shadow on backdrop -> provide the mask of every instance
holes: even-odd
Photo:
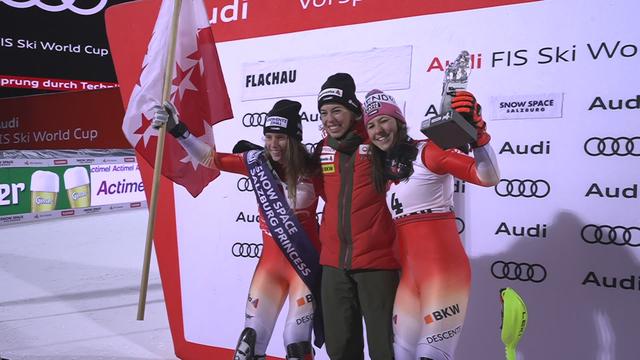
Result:
[[[473,275],[470,304],[461,341],[456,355],[456,359],[505,359],[504,348],[500,339],[500,313],[499,288],[512,287],[522,296],[528,307],[529,319],[526,331],[518,347],[518,360],[565,360],[570,359],[593,360],[638,360],[638,341],[640,313],[637,308],[640,297],[638,263],[632,253],[636,248],[629,245],[603,244],[596,241],[592,226],[583,231],[590,244],[582,238],[583,228],[588,224],[571,212],[559,212],[547,227],[547,237],[520,237],[506,252],[471,259]],[[508,280],[518,277],[514,265],[506,266],[498,261],[536,265],[530,273],[523,264],[518,279]],[[605,243],[608,230],[604,230],[603,235]],[[632,244],[640,243],[640,239],[633,239]],[[617,242],[622,242],[619,232]],[[496,235],[493,241],[501,241]]]

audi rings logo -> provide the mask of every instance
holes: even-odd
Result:
[[[237,242],[232,245],[231,253],[234,257],[255,258],[259,258],[262,252],[263,244],[251,243],[243,243]]]
[[[28,8],[33,6],[37,6],[43,10],[50,12],[60,12],[65,10],[69,10],[80,15],[92,15],[101,11],[107,5],[107,0],[101,0],[95,5],[89,8],[82,8],[75,5],[76,1],[86,6],[86,1],[67,0],[47,1],[50,2],[58,2],[61,4],[53,5],[48,5],[42,0],[17,1],[11,0],[2,0],[6,5],[16,8]]]
[[[462,218],[458,217],[456,217],[456,225],[458,233],[459,234],[461,234],[465,229],[465,223]]]
[[[636,247],[640,246],[640,227],[631,227],[589,224],[582,228],[581,236],[584,241],[590,244],[600,244],[607,245],[612,244],[620,246],[629,245],[627,246]]]
[[[587,140],[584,145],[584,149],[587,154],[591,156],[640,156],[640,136],[634,137],[616,137],[618,138],[610,137],[592,137]]]
[[[495,191],[499,196],[504,197],[544,198],[550,193],[550,184],[545,180],[540,179],[536,180],[526,179],[502,179],[495,187]]]
[[[514,262],[495,261],[491,267],[491,272],[494,277],[498,279],[502,279],[526,281],[530,281],[535,283],[539,283],[545,280],[547,276],[547,273],[545,267],[539,264],[518,263]]]
[[[243,126],[248,127],[260,127],[264,126],[266,120],[267,114],[268,113],[262,112],[258,113],[246,113],[242,118],[242,122]]]
[[[237,189],[241,192],[253,191],[253,186],[249,178],[247,177],[241,177],[237,182]]]

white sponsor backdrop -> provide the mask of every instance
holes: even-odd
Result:
[[[473,267],[472,298],[457,354],[459,359],[498,359],[504,357],[499,335],[500,313],[499,288],[510,286],[519,291],[528,305],[530,322],[519,348],[519,359],[637,359],[640,288],[640,230],[640,201],[638,197],[640,140],[603,141],[600,149],[595,139],[585,147],[591,153],[618,151],[616,156],[587,155],[584,144],[592,137],[640,137],[640,105],[632,100],[620,110],[608,109],[610,99],[617,108],[619,101],[638,97],[640,29],[636,26],[640,5],[637,1],[612,1],[547,0],[535,3],[417,17],[221,43],[218,47],[236,119],[214,126],[219,151],[229,151],[238,139],[262,142],[261,127],[251,127],[250,114],[269,111],[275,97],[290,97],[303,103],[305,142],[313,143],[321,139],[315,96],[298,95],[317,92],[324,78],[339,70],[354,71],[360,98],[372,87],[384,87],[391,80],[409,79],[409,88],[389,92],[404,103],[411,135],[422,138],[418,128],[426,113],[438,107],[443,74],[437,65],[453,58],[464,48],[475,56],[469,87],[484,106],[484,113],[505,181],[493,189],[464,184],[464,201],[458,196],[458,215],[464,222],[463,239]],[[257,259],[232,256],[233,243],[261,243],[256,217],[257,210],[253,193],[238,190],[240,175],[223,174],[195,200],[182,188],[175,187],[185,334],[188,341],[233,348],[243,327],[247,291]],[[410,50],[411,62],[400,62],[392,69],[381,69],[378,62],[364,62],[347,55],[397,48]],[[247,88],[247,74],[274,72],[296,70],[296,83]],[[285,357],[281,337],[283,310],[267,353]],[[498,261],[538,265],[531,274],[523,264],[519,274],[513,266],[504,270]],[[631,227],[627,234],[621,228],[599,232],[586,225]],[[606,241],[615,235],[618,246],[586,242]],[[606,107],[588,109],[601,98]],[[327,359],[323,348],[316,358]],[[521,280],[499,279],[520,275]],[[513,102],[513,111],[503,107]]]

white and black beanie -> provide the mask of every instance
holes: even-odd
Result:
[[[277,101],[271,110],[267,114],[263,129],[263,134],[272,133],[282,133],[294,138],[298,141],[302,141],[302,128],[301,117],[299,113],[301,109],[301,103],[286,99]]]
[[[329,76],[324,84],[322,85],[320,93],[318,95],[318,110],[324,105],[330,103],[335,103],[343,105],[357,115],[362,115],[362,110],[360,102],[355,95],[356,87],[352,76],[346,73],[336,73],[336,74]]]

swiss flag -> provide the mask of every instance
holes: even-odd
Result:
[[[171,93],[170,98],[179,112],[181,121],[185,123],[192,135],[213,147],[214,141],[211,125],[223,120],[232,118],[232,111],[213,36],[202,0],[182,0],[180,8]],[[153,107],[161,104],[163,83],[170,39],[170,28],[174,10],[174,0],[163,0],[143,64],[139,82],[135,85],[129,101],[122,128],[127,139],[149,164],[154,164],[158,135],[158,131],[150,126],[154,114]],[[165,142],[162,167],[162,174],[176,183],[183,185],[194,198],[213,180],[219,175],[219,171],[206,168],[193,159],[172,136],[168,134]]]

